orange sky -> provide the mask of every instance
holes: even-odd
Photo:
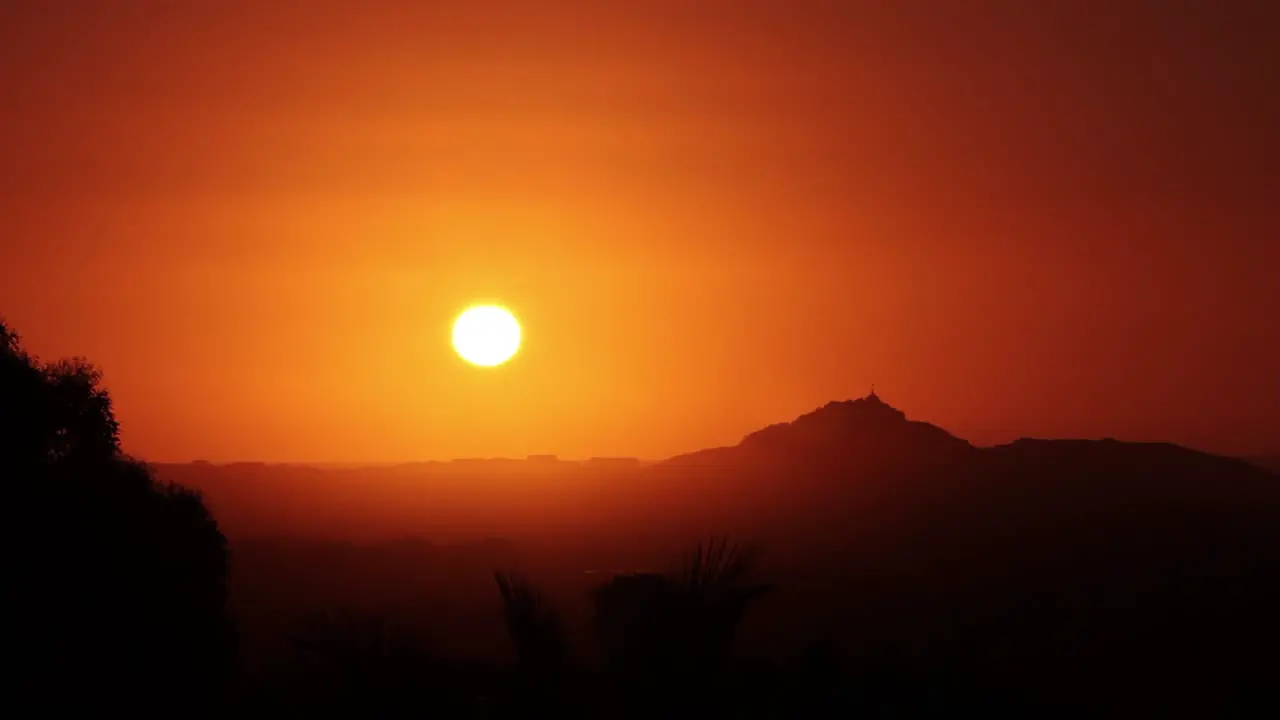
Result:
[[[104,368],[130,451],[150,459],[374,461],[553,452],[569,457],[616,454],[656,457],[736,440],[747,431],[865,391],[871,383],[893,404],[982,444],[1033,434],[1164,439],[1224,452],[1280,452],[1280,94],[1276,12],[1265,2],[1086,1],[994,2],[494,2],[199,0],[7,0],[0,9],[0,312],[41,356],[86,355]],[[527,344],[514,362],[494,372],[466,367],[448,348],[449,321],[467,304],[491,298],[508,304],[523,321]]]

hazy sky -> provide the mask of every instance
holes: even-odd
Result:
[[[41,356],[85,355],[104,368],[130,452],[155,460],[395,460],[540,452],[660,456],[722,443],[827,402],[876,390],[909,414],[983,444],[1029,435],[1163,439],[1224,452],[1280,452],[1280,25],[1273,2],[1090,1],[676,2],[473,2],[278,0],[0,0],[0,312]],[[526,347],[498,371],[467,367],[448,348],[449,322],[468,303],[504,301],[524,323]]]

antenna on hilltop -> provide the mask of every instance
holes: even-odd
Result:
[[[877,398],[877,396],[874,388],[874,384],[872,384],[871,387],[869,398]]]

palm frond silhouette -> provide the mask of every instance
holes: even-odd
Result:
[[[509,572],[495,572],[494,577],[502,599],[507,630],[514,645],[519,663],[526,668],[549,668],[561,665],[567,658],[567,646],[559,616],[537,589],[525,579]]]

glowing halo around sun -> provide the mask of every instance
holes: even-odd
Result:
[[[513,314],[505,308],[495,305],[480,305],[467,308],[454,322],[452,333],[452,344],[458,355],[471,364],[483,367],[491,367],[499,365],[510,359],[520,347],[522,335],[520,326]]]

